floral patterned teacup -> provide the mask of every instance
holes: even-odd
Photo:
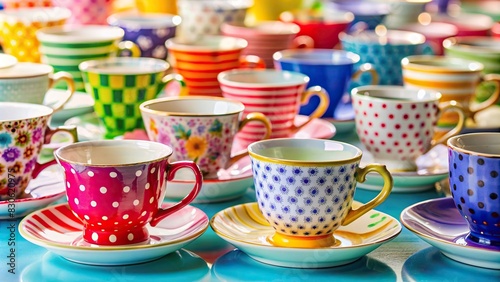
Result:
[[[242,103],[224,98],[210,97],[185,96],[179,97],[159,98],[142,103],[140,108],[149,140],[171,145],[174,150],[172,160],[192,160],[199,166],[205,178],[215,178],[219,170],[226,168],[236,161],[247,155],[248,151],[244,150],[231,157],[231,153],[235,134],[249,122],[257,121],[263,124],[266,129],[265,135],[260,137],[267,140],[271,133],[271,124],[268,118],[261,113],[250,113],[242,119],[241,117],[245,107]]]
[[[0,201],[8,200],[13,201],[24,196],[23,194],[31,179],[37,177],[40,172],[45,168],[56,163],[51,161],[42,164],[38,163],[38,157],[43,145],[50,142],[52,136],[57,132],[65,131],[71,135],[75,143],[77,140],[77,135],[76,128],[61,128],[51,129],[48,126],[53,109],[47,106],[27,103],[7,102],[0,102]]]

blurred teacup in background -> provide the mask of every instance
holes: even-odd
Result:
[[[324,2],[324,15],[327,16],[332,13],[345,12],[349,12],[353,14],[354,18],[346,29],[350,32],[361,30],[374,30],[376,26],[382,24],[384,20],[390,12],[390,4],[382,1],[367,1],[361,0],[357,1],[351,0],[329,0]]]
[[[57,133],[64,132],[71,135],[73,143],[77,141],[77,135],[76,128],[63,127],[52,129],[49,125],[53,110],[48,106],[27,103],[9,102],[0,102],[0,201],[13,200],[24,197],[23,194],[31,179],[36,178],[41,171],[51,165],[55,164],[55,160],[39,164],[38,159],[43,145],[51,142],[51,137]]]
[[[40,43],[36,36],[36,32],[42,28],[63,25],[71,15],[71,12],[67,9],[59,7],[41,7],[37,8],[29,8],[9,9],[0,11],[0,36],[4,52],[15,56],[19,62],[41,62],[39,48]]]
[[[460,58],[477,61],[484,65],[483,73],[487,74],[491,73],[500,74],[500,40],[489,36],[467,36],[465,37],[454,37],[446,39],[443,43],[445,56],[449,57]]]
[[[473,120],[476,113],[493,105],[500,99],[500,75],[483,75],[484,66],[481,63],[464,59],[441,56],[410,56],[402,59],[403,77],[405,87],[415,89],[424,89],[433,90],[441,93],[441,101],[457,101],[462,105],[467,117]],[[494,82],[496,85],[495,89],[490,97],[480,103],[475,103],[476,92],[481,82]],[[459,120],[459,116],[455,113],[444,113],[438,122],[438,126],[454,126]]]
[[[250,6],[246,20],[249,24],[253,24],[258,22],[267,21],[275,21],[279,20],[280,16],[283,12],[290,11],[297,11],[302,9],[304,0],[277,0],[273,1],[271,6],[268,0],[253,0],[253,5]]]
[[[219,169],[226,169],[241,158],[248,155],[248,151],[245,149],[235,155],[231,155],[235,134],[250,122],[260,122],[266,129],[265,134],[257,138],[266,139],[271,135],[271,123],[263,114],[254,112],[242,117],[245,106],[240,102],[224,98],[212,97],[188,96],[186,97],[172,97],[149,100],[141,104],[140,108],[149,140],[167,144],[173,147],[172,160],[192,160],[199,166],[205,178],[216,178]]]
[[[289,137],[309,123],[314,119],[322,116],[328,108],[329,102],[328,94],[320,86],[313,86],[306,88],[310,78],[302,73],[279,70],[267,70],[231,70],[220,73],[218,79],[221,85],[222,93],[223,97],[242,102],[245,106],[244,114],[245,116],[252,112],[259,112],[264,114],[272,123],[272,131],[271,138],[280,138]],[[237,135],[238,144],[244,148],[253,142],[259,141],[266,131],[264,125],[251,123],[246,125]],[[298,114],[300,106],[308,103],[309,99],[314,96],[319,96],[320,102],[317,107],[307,118],[305,122],[299,125],[295,125],[294,121]]]
[[[54,85],[60,81],[64,81],[67,87],[66,93],[62,92],[60,97],[55,98],[55,101],[47,106],[51,107],[55,111],[60,110],[71,98],[75,90],[73,78],[69,73],[63,72],[54,73],[53,67],[49,65],[34,63],[29,63],[18,63],[11,67],[3,69],[0,73],[0,101],[9,102],[18,102],[39,104],[43,104],[47,93]]]
[[[83,142],[67,145],[58,149],[54,154],[64,171],[68,204],[71,210],[83,223],[83,240],[90,244],[111,246],[147,243],[151,239],[147,225],[155,226],[162,220],[167,217],[175,219],[175,212],[189,204],[199,193],[202,183],[202,176],[198,167],[191,161],[171,162],[169,158],[173,151],[171,147],[160,143],[142,140],[101,140]],[[167,182],[175,177],[177,171],[184,168],[189,168],[194,174],[194,181],[190,193],[180,201],[166,207],[162,205],[166,189]]]
[[[143,128],[143,122],[139,107],[142,102],[156,98],[162,89],[169,83],[173,81],[178,81],[178,76],[174,75],[167,75],[166,72],[169,68],[169,64],[162,60],[151,58],[109,58],[107,59],[86,61],[80,64],[79,68],[81,70],[87,93],[93,97],[95,101],[94,108],[95,112],[103,123],[106,129],[106,133],[105,138],[112,138],[133,130]]]
[[[162,1],[154,0],[135,0],[135,6],[139,12],[146,13],[160,13],[176,15],[177,13],[177,0]]]
[[[221,91],[219,83],[216,76],[223,71],[239,68],[262,68],[263,64],[261,58],[254,56],[243,56],[243,50],[248,46],[247,41],[241,38],[216,35],[207,35],[201,37],[194,41],[191,41],[176,37],[167,40],[165,44],[169,52],[168,61],[171,65],[176,73],[180,74],[184,78],[188,91],[188,95],[217,96],[221,97]]]
[[[142,57],[151,57],[161,59],[167,59],[167,50],[165,45],[165,41],[175,36],[177,27],[181,22],[181,17],[167,14],[153,13],[122,12],[111,15],[107,20],[108,24],[122,28],[124,31],[124,40],[132,41],[140,48]]]
[[[336,117],[336,110],[343,96],[349,94],[348,86],[352,79],[357,79],[364,73],[369,72],[371,77],[370,84],[374,85],[378,84],[378,73],[368,64],[360,65],[357,69],[353,66],[358,63],[360,59],[359,55],[349,52],[341,50],[321,49],[290,49],[274,53],[275,68],[290,71],[298,72],[307,75],[310,79],[307,87],[316,86],[320,86],[325,89],[329,96],[329,105],[326,111],[321,117],[325,119],[332,119]],[[311,97],[309,103],[302,105],[298,114],[309,115],[318,107],[320,101],[319,97]]]
[[[418,22],[418,18],[421,13],[425,11],[425,6],[432,1],[430,0],[393,0],[389,1],[384,1],[389,5],[390,13],[384,18],[383,23],[387,28],[392,29],[397,29],[402,26],[407,24],[414,23]]]
[[[68,19],[67,24],[72,25],[105,25],[108,23],[106,21],[108,16],[110,16],[113,10],[113,0],[54,0],[54,4],[57,6],[66,8],[71,11],[71,17]]]
[[[50,7],[54,6],[54,0],[3,0],[2,2],[4,6],[4,9],[13,9],[22,8],[41,7]]]
[[[392,177],[383,164],[369,164],[364,167],[359,166],[363,152],[358,148],[350,144],[329,140],[284,138],[260,141],[251,144],[248,148],[252,162],[252,169],[257,200],[259,209],[264,217],[276,232],[265,239],[275,246],[290,248],[321,248],[335,246],[339,244],[333,235],[334,231],[340,227],[349,224],[380,204],[388,197],[392,189],[393,183]],[[369,202],[354,209],[352,205],[357,182],[363,182],[368,172],[376,172],[383,177],[383,189]]]
[[[140,50],[133,42],[123,41],[124,32],[122,28],[100,25],[87,25],[83,26],[63,26],[44,28],[39,30],[36,35],[40,43],[40,52],[42,56],[42,62],[53,66],[55,71],[65,71],[70,73],[73,77],[75,82],[76,91],[85,91],[82,76],[78,66],[81,62],[96,59],[100,59],[117,56],[119,52],[126,50],[131,51],[134,57],[140,56]]]
[[[460,133],[464,125],[465,115],[461,106],[453,101],[440,103],[441,94],[435,91],[420,89],[409,89],[402,86],[370,86],[355,87],[352,91],[353,108],[355,112],[356,130],[361,142],[377,163],[385,164],[390,171],[413,171],[417,170],[416,159],[438,144],[446,142],[449,138]],[[443,136],[435,136],[435,127],[442,114],[448,111],[453,111],[459,114],[459,122]]]
[[[449,161],[449,181],[452,197],[458,210],[467,222],[470,232],[465,238],[465,243],[468,245],[481,246],[496,251],[500,250],[500,226],[498,222],[500,207],[499,197],[500,195],[500,185],[499,181],[500,167],[500,133],[485,132],[460,135],[453,137],[448,140]]]
[[[427,22],[423,23],[417,22],[419,23],[412,23],[401,26],[397,29],[416,32],[424,35],[426,39],[426,43],[430,45],[435,55],[444,55],[443,42],[447,38],[456,36],[458,33],[458,28],[452,24],[440,22]]]

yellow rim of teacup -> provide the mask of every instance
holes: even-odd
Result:
[[[477,132],[479,133],[475,133],[463,134],[451,137],[447,142],[448,147],[453,150],[459,152],[470,155],[487,157],[490,158],[500,158],[500,154],[493,154],[483,153],[466,149],[462,147],[461,148],[459,144],[461,141],[461,139],[468,138],[473,138],[477,136],[487,136],[488,138],[495,139],[495,142],[496,141],[500,140],[500,133],[496,132]]]
[[[245,109],[244,104],[238,101],[226,98],[219,97],[199,96],[180,96],[176,97],[172,97],[160,98],[146,101],[142,103],[139,107],[141,111],[151,114],[162,116],[188,116],[203,117],[224,116],[228,116],[241,113]],[[155,110],[147,107],[156,104],[165,102],[178,101],[180,100],[189,100],[193,101],[196,100],[215,101],[219,101],[233,104],[237,105],[242,109],[223,114],[219,114],[201,113],[200,114],[194,113],[170,112]]]
[[[480,62],[458,58],[429,55],[417,55],[413,56],[409,56],[402,59],[401,64],[404,70],[418,71],[420,72],[424,71],[428,73],[451,74],[465,74],[477,72],[481,72],[484,68],[484,65]],[[448,62],[452,63],[446,66],[436,64],[432,64],[436,62]],[[424,64],[426,63],[432,63],[430,64]]]
[[[286,138],[275,138],[273,139],[263,140],[255,142],[249,145],[248,148],[249,155],[253,158],[257,160],[276,164],[296,166],[321,167],[329,166],[334,165],[340,165],[353,163],[361,160],[362,156],[362,150],[353,145],[343,142],[336,141],[323,139],[314,139],[310,138],[308,139]],[[297,160],[287,160],[283,159],[264,156],[256,153],[254,147],[262,143],[273,142],[279,142],[285,140],[293,140],[296,142],[304,141],[302,142],[326,142],[335,143],[352,148],[355,153],[354,157],[332,161],[317,161],[313,160],[309,161]]]

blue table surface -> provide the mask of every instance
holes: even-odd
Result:
[[[381,246],[371,253],[348,265],[321,269],[297,269],[272,266],[260,263],[252,259],[217,236],[209,227],[205,233],[182,249],[152,262],[123,266],[93,266],[74,263],[27,241],[16,230],[15,237],[15,274],[9,273],[8,256],[10,252],[9,240],[10,234],[9,227],[13,224],[17,227],[20,220],[9,221],[3,220],[0,224],[0,282],[21,281],[195,281],[312,281],[316,280],[345,281],[500,281],[500,271],[490,270],[466,265],[447,258],[434,248],[403,227],[402,232],[393,240]],[[429,199],[443,196],[432,190],[416,193],[392,193],[385,202],[375,208],[398,219],[403,209],[415,203]],[[245,195],[233,201],[219,203],[191,204],[202,210],[210,217],[222,209],[242,203],[255,201],[254,190],[250,188]],[[361,202],[367,202],[379,192],[357,189],[354,199]],[[356,139],[351,136],[337,136],[332,139],[354,143]]]

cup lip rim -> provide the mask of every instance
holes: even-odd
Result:
[[[43,46],[43,43],[64,44],[82,44],[121,40],[124,36],[124,30],[121,28],[116,26],[102,25],[83,25],[79,26],[73,25],[63,25],[61,26],[45,27],[36,31],[36,37]],[[83,36],[76,34],[72,34],[73,33],[83,31],[89,32],[89,36]],[[99,37],[95,37],[96,33],[100,35]]]
[[[235,36],[238,34],[246,34],[250,33],[253,37],[257,36],[262,37],[271,37],[278,40],[280,38],[274,38],[276,36],[286,36],[295,35],[300,32],[300,26],[296,23],[292,22],[288,22],[277,20],[263,20],[265,21],[260,21],[253,24],[237,23],[230,23],[226,22],[222,23],[220,29],[223,34],[232,34],[226,36]],[[288,29],[278,32],[272,32],[266,31],[265,27],[272,25],[280,25]]]
[[[481,56],[481,53],[494,54],[500,54],[500,51],[498,47],[500,47],[500,38],[489,36],[456,36],[454,37],[450,37],[445,39],[442,44],[443,48],[449,50],[457,50],[462,52],[466,51],[467,52],[473,52],[477,56]],[[470,44],[476,42],[493,42],[497,43],[495,48],[487,46],[476,45]]]
[[[343,31],[339,33],[339,41],[349,42],[354,44],[373,45],[378,45],[387,46],[385,45],[394,46],[414,46],[426,43],[426,39],[424,35],[420,33],[412,31],[393,29],[387,29],[385,35],[377,35],[376,30],[364,30],[359,33],[361,34],[352,34],[349,32]],[[381,43],[380,40],[382,38],[388,38],[388,36],[396,36],[401,34],[405,34],[412,35],[418,37],[418,41],[417,39],[413,41],[409,40],[404,43],[395,43],[389,42]],[[376,40],[362,40],[358,39],[362,33],[369,34],[373,34]]]
[[[39,118],[47,116],[51,116],[54,112],[54,110],[50,107],[45,105],[39,104],[28,103],[18,102],[6,102],[0,101],[0,108],[17,108],[21,110],[23,109],[27,111],[23,111],[26,115],[25,117],[12,119],[13,118],[7,119],[0,119],[0,123],[15,121],[20,120],[24,120],[36,118]],[[35,108],[39,110],[38,114],[33,113],[32,109],[34,109]],[[40,116],[39,112],[43,112]]]
[[[353,98],[357,97],[357,98],[365,100],[375,101],[380,102],[384,102],[391,101],[396,102],[399,104],[409,104],[430,102],[437,101],[441,100],[442,94],[439,92],[434,90],[424,89],[418,89],[406,88],[402,86],[394,85],[369,85],[365,86],[356,87],[351,90],[351,94]],[[358,92],[363,91],[369,91],[367,90],[380,91],[392,91],[399,90],[415,92],[421,91],[430,93],[430,94],[434,95],[434,99],[411,100],[407,99],[389,100],[382,97],[377,97],[364,95]]]
[[[124,27],[138,29],[146,29],[169,28],[174,28],[180,25],[182,21],[181,17],[173,14],[146,12],[128,11],[111,14],[111,15],[107,17],[106,21],[109,25],[114,26]],[[143,22],[139,23],[131,18],[139,18],[148,19],[148,21]]]
[[[498,132],[477,132],[475,133],[470,133],[457,135],[452,137],[447,140],[447,145],[449,149],[458,152],[465,154],[490,158],[499,158],[500,160],[500,153],[496,154],[491,154],[478,152],[459,147],[460,146],[456,143],[459,142],[460,138],[468,138],[476,136],[496,136],[500,139],[500,133]]]
[[[220,97],[202,96],[198,96],[195,95],[191,96],[165,97],[150,100],[143,102],[139,107],[141,111],[153,115],[165,117],[169,116],[178,117],[216,117],[229,116],[233,115],[238,114],[244,111],[244,104],[236,100]],[[182,101],[182,100],[203,101],[220,101],[234,104],[240,107],[240,110],[233,111],[222,114],[198,113],[169,112],[156,110],[147,107],[151,105],[163,103],[167,102],[171,102]]]
[[[54,151],[54,155],[57,161],[63,161],[70,164],[74,164],[81,165],[87,167],[96,167],[100,168],[111,167],[128,167],[160,161],[160,160],[169,158],[173,153],[173,148],[168,145],[158,142],[147,140],[130,140],[125,139],[121,140],[99,140],[81,141],[65,145],[59,148]],[[85,162],[77,161],[73,161],[66,158],[61,155],[63,151],[75,148],[82,147],[91,147],[96,145],[100,147],[111,146],[116,146],[118,143],[123,144],[148,144],[153,146],[165,148],[166,152],[164,155],[154,158],[150,158],[146,160],[142,161],[122,163],[118,164],[117,163],[99,164],[90,164]]]
[[[241,50],[245,49],[248,45],[248,41],[242,38],[232,36],[222,35],[203,35],[198,37],[193,41],[181,41],[186,39],[182,37],[173,37],[166,40],[164,46],[169,50],[181,52],[198,52],[202,53],[213,52],[223,52]],[[220,40],[225,39],[229,39],[234,40],[234,44],[230,47],[224,46],[207,46],[192,44],[190,43],[196,43],[206,39],[213,39]]]
[[[474,73],[483,71],[484,67],[482,63],[477,61],[460,58],[435,55],[412,55],[406,57],[402,59],[401,64],[404,69],[421,71],[423,70],[431,72],[464,73]],[[449,68],[449,67],[436,64],[420,64],[420,62],[444,62],[442,61],[451,62],[456,65],[465,66],[460,68]]]
[[[297,63],[307,65],[313,65],[336,66],[344,66],[353,65],[359,62],[361,57],[357,54],[353,52],[343,50],[327,49],[313,48],[315,49],[309,49],[287,49],[275,52],[273,55],[273,60],[278,62]],[[299,58],[293,57],[293,55],[298,54],[344,54],[343,58],[347,60],[351,60],[351,62],[341,63],[332,63],[332,60],[326,61],[327,60],[308,58],[307,56]]]
[[[251,157],[261,161],[269,162],[275,164],[287,165],[300,166],[323,167],[333,165],[337,165],[348,164],[362,160],[361,159],[363,154],[362,150],[355,146],[351,144],[344,142],[333,140],[320,139],[312,138],[304,139],[306,138],[275,138],[271,139],[261,140],[248,145],[248,152]],[[299,160],[289,160],[272,157],[264,156],[256,153],[254,147],[264,143],[288,141],[292,141],[299,142],[323,142],[336,143],[351,148],[355,151],[355,155],[349,158],[342,159],[329,161],[321,161],[313,160],[309,161]]]
[[[55,22],[68,19],[72,16],[72,12],[68,8],[62,7],[21,7],[23,8],[9,9],[5,9],[0,11],[0,19],[3,18],[19,21],[32,23],[37,22]],[[30,17],[26,15],[33,15],[33,13],[38,11],[50,14],[49,18],[45,20],[34,20],[30,19]],[[24,16],[21,14],[26,14]]]
[[[231,69],[233,70],[224,71],[218,74],[217,78],[220,84],[228,86],[230,87],[247,88],[262,89],[280,87],[288,87],[300,84],[307,84],[310,80],[309,76],[298,72],[282,70],[272,69]],[[296,81],[274,82],[259,83],[253,82],[248,82],[232,81],[227,79],[227,77],[237,74],[254,74],[256,73],[281,73],[286,75],[290,75],[297,76],[302,81]]]
[[[99,74],[112,75],[140,75],[164,72],[170,68],[170,64],[164,60],[154,58],[140,57],[111,57],[113,58],[108,58],[92,60],[84,61],[79,64],[78,67],[81,72],[95,73]],[[138,62],[142,61],[161,68],[161,69],[153,71],[137,71],[132,73],[120,72],[106,72],[104,68],[102,69],[96,69],[99,65],[107,63],[130,62]]]
[[[16,64],[10,67],[4,68],[0,73],[0,83],[2,79],[18,79],[29,78],[48,75],[54,72],[54,68],[50,65],[46,64],[29,62],[17,62]]]

